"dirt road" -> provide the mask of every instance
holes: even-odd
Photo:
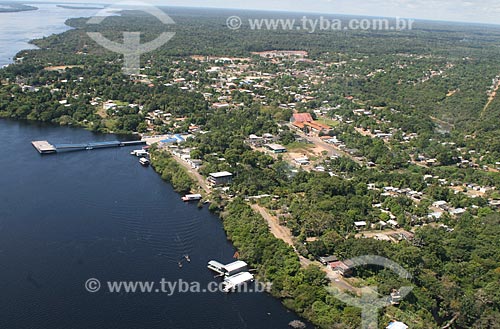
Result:
[[[351,285],[339,274],[317,261],[312,261],[300,255],[293,245],[293,237],[289,229],[280,225],[278,219],[270,214],[266,208],[262,207],[257,204],[251,205],[252,209],[261,215],[267,222],[271,232],[275,237],[282,240],[293,248],[299,258],[300,263],[303,268],[306,268],[311,265],[316,265],[325,273],[327,278],[331,281],[332,286],[342,291],[350,291],[356,294],[360,294],[361,290]]]
[[[201,188],[208,194],[210,193],[210,188],[206,182],[205,178],[195,170],[187,163],[178,157],[171,153],[172,157],[182,166],[183,166],[191,177],[196,180],[196,181]]]
[[[290,246],[294,247],[294,245],[291,231],[287,228],[280,225],[277,218],[271,215],[266,209],[256,204],[251,205],[252,209],[260,214],[267,222],[271,232],[275,237],[284,241]]]

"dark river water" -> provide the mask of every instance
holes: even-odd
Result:
[[[18,329],[25,328],[117,328],[121,329],[170,328],[288,328],[288,323],[298,317],[284,308],[279,301],[264,293],[177,293],[171,297],[161,293],[139,294],[111,294],[102,290],[96,293],[88,293],[83,284],[90,278],[98,278],[101,282],[112,281],[158,281],[164,278],[169,281],[181,279],[187,282],[200,282],[202,287],[215,280],[206,265],[211,258],[223,262],[232,261],[235,250],[227,240],[219,218],[193,204],[186,204],[180,201],[180,196],[150,168],[140,166],[137,159],[129,154],[133,147],[65,153],[42,156],[31,146],[30,141],[43,139],[56,143],[114,140],[117,136],[97,135],[85,130],[0,120],[0,138],[2,149],[0,162],[0,328]],[[180,268],[178,263],[187,253],[192,261]]]

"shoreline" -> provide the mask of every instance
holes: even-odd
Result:
[[[57,4],[56,7],[67,9],[80,10],[100,10],[105,9],[105,7],[101,7],[93,6],[95,7],[89,6],[90,7],[80,6],[74,6],[67,4]]]
[[[35,11],[39,10],[39,8],[34,6],[28,5],[23,4],[7,3],[8,4],[0,5],[0,14],[5,13],[14,13],[30,11]]]
[[[0,70],[16,63],[16,60],[22,52],[40,49],[40,48],[37,44],[38,41],[53,35],[60,35],[76,28],[70,24],[69,25],[70,20],[77,18],[85,18],[90,17],[102,8],[87,8],[78,10],[74,10],[69,8],[59,7],[57,3],[36,3],[37,7],[31,6],[35,9],[30,9],[11,11],[0,11],[0,17],[3,17],[2,14],[10,14],[36,12],[42,11],[42,15],[47,8],[51,9],[51,11],[57,9],[62,10],[64,9],[73,11],[64,15],[59,15],[65,20],[61,22],[57,21],[48,23],[44,26],[37,26],[35,31],[42,31],[41,34],[26,40],[30,37],[17,39],[13,40],[21,46],[18,48],[12,48],[13,52],[4,56],[5,62],[0,66]],[[83,10],[95,11],[92,13],[83,12]]]

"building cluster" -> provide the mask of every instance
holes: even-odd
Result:
[[[291,122],[294,127],[301,130],[305,132],[314,132],[319,134],[321,132],[325,133],[333,129],[330,126],[323,124],[313,119],[310,113],[295,113],[291,119]]]

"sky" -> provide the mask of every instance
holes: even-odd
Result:
[[[470,22],[500,24],[500,1],[496,0],[366,0],[362,1],[356,0],[231,0],[144,0],[148,2],[157,5],[195,7],[234,8],[243,9],[277,10],[282,11],[307,12],[374,16],[411,18],[447,21]],[[71,2],[79,3],[83,0],[62,0],[62,2]],[[90,0],[85,3],[100,2],[106,2],[106,0]]]

